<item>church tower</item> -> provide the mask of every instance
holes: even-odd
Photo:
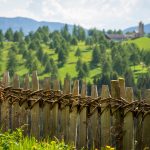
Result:
[[[139,36],[144,36],[144,25],[140,20],[138,30]]]

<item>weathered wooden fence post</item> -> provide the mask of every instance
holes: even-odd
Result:
[[[28,106],[28,95],[30,91],[29,89],[30,87],[29,80],[29,76],[30,75],[26,74],[24,79],[23,92],[23,99],[20,103],[20,113],[21,111],[20,116],[20,121],[19,125],[23,128],[24,135],[29,135],[29,126],[28,117],[30,112]]]
[[[116,147],[117,150],[121,150],[122,132],[122,121],[121,123],[122,119],[121,116],[120,103],[117,104],[117,107],[116,105],[116,101],[114,104],[112,101],[112,115],[113,113],[112,120],[112,126],[111,130],[112,140],[112,146]],[[116,99],[120,99],[120,90],[119,81],[117,80],[112,80],[111,83],[111,94],[112,98]]]
[[[79,92],[79,82],[80,81],[76,80],[75,79],[73,87],[73,91],[72,94],[74,99],[72,99],[72,103],[70,115],[69,126],[70,124],[69,131],[69,140],[70,144],[72,141],[75,145],[76,147],[76,142],[77,138],[76,140],[77,134],[77,107]],[[76,97],[78,98],[75,98]]]
[[[50,105],[51,107],[50,100],[48,99],[44,102],[43,113],[43,137],[45,138],[50,137],[50,126],[51,122],[50,117],[51,113],[50,112]],[[49,79],[48,77],[44,79],[44,89],[43,87],[44,91],[44,94],[46,97],[51,94],[50,87],[51,89],[50,82],[50,77]]]
[[[146,150],[145,149],[149,150],[150,148],[150,110],[148,109],[143,110],[145,111],[143,118],[143,128],[142,143],[142,150]],[[145,96],[145,101],[149,106],[150,104],[150,89],[148,89],[147,91],[146,89]]]
[[[139,102],[140,104],[137,104],[133,107],[135,107],[134,110],[135,108],[134,117],[134,128],[135,138],[134,142],[135,146],[135,150],[141,150],[142,148],[142,141],[143,143],[142,139],[143,125],[143,111],[140,111],[144,109],[142,105],[141,106],[141,99],[143,98],[140,98]]]
[[[120,112],[119,116],[120,115],[119,117],[120,121],[120,126],[121,124],[120,129],[120,133],[118,143],[119,144],[118,148],[122,150],[123,148],[123,133],[124,135],[123,130],[124,115],[124,109],[121,107],[119,114]],[[125,80],[123,78],[119,78],[119,83],[120,97],[121,98],[124,100],[126,97],[126,93]],[[122,100],[122,104],[119,104],[123,106],[124,105]]]
[[[1,107],[1,127],[3,132],[4,132],[11,128],[11,106],[9,102],[9,99],[6,99],[2,102]],[[3,83],[5,89],[6,88],[9,86],[10,82],[9,72],[5,72],[3,76],[2,85]]]
[[[38,139],[40,138],[40,111],[38,97],[37,98],[36,94],[33,93],[33,96],[32,94],[30,99],[31,103],[31,136],[33,136]],[[32,88],[33,92],[35,92],[39,90],[39,81],[37,76],[37,72],[35,70],[32,74]]]
[[[95,104],[96,100],[95,100],[98,96],[97,87],[96,85],[92,85],[91,93],[91,97],[93,98],[90,105],[90,117],[88,123],[88,149],[99,148],[100,137],[98,137],[100,133],[98,131],[98,119],[99,119],[98,117],[98,113],[97,104]]]
[[[4,73],[3,76],[2,83],[4,87],[5,88],[10,86],[10,79],[9,72],[8,71]]]
[[[124,118],[123,131],[124,135],[123,133],[123,150],[132,150],[136,149],[134,147],[134,120],[132,110],[131,112],[130,108],[126,107],[124,110]],[[133,93],[133,89],[131,87],[127,87],[126,90],[126,101],[130,103],[133,102],[134,97]]]
[[[101,108],[101,113],[102,111],[101,118],[101,143],[102,147],[105,147],[107,145],[111,145],[111,138],[110,134],[111,130],[110,132],[111,126],[111,122],[110,107],[110,103],[109,105],[110,100],[108,99],[107,101],[102,103]],[[108,85],[103,85],[102,88],[101,95],[102,101],[105,99],[110,98],[110,95]]]
[[[15,130],[17,128],[19,128],[20,116],[20,111],[19,100],[17,98],[18,98],[16,94],[16,98],[13,100],[14,102],[12,104],[12,129]],[[16,74],[14,74],[13,83],[13,90],[16,90],[17,89],[17,91],[14,91],[20,93],[20,91],[18,91],[19,87],[20,89],[19,76]]]
[[[29,74],[26,74],[24,80],[24,88],[23,86],[24,90],[29,90],[30,88],[30,87]]]
[[[68,143],[69,139],[69,118],[70,106],[69,104],[71,99],[69,98],[71,93],[71,81],[66,79],[64,81],[64,85],[63,92],[64,96],[68,97],[66,98],[65,98],[61,104],[61,115],[62,113],[61,118],[61,130],[62,136],[63,136],[66,143]]]
[[[59,123],[59,113],[58,115],[59,111],[58,98],[57,100],[56,96],[55,97],[53,100],[51,113],[53,118],[52,119],[52,124],[51,122],[52,126],[52,130],[51,133],[53,139],[54,137],[54,136],[58,138],[59,126],[60,126]],[[54,95],[55,95],[60,96],[58,95],[60,95],[60,84],[58,80],[54,80],[53,85]]]
[[[86,102],[87,91],[87,87],[85,82],[82,83],[81,96],[81,100],[80,102],[81,106],[79,114],[79,128],[78,143],[78,149],[80,149],[84,147],[85,148],[87,148],[87,108],[86,104],[87,100]]]

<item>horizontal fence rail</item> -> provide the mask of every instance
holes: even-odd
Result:
[[[32,75],[32,86],[30,87],[29,75],[25,76],[23,87],[20,87],[19,78],[15,73],[11,86],[8,72],[4,73],[3,79],[0,83],[0,126],[3,132],[7,131],[8,129],[13,130],[20,127],[23,128],[24,135],[33,136],[38,139],[47,138],[52,138],[56,137],[59,139],[64,139],[66,143],[73,143],[77,149],[85,148],[90,150],[95,148],[99,149],[108,145],[114,147],[118,150],[137,150],[150,149],[150,91],[149,89],[145,91],[145,96],[143,100],[135,100],[132,87],[125,87],[125,83],[124,79],[112,80],[110,90],[107,85],[103,85],[100,93],[98,90],[96,85],[92,85],[91,90],[91,96],[87,96],[87,87],[85,82],[82,83],[81,94],[79,91],[79,81],[75,80],[72,88],[70,80],[65,79],[63,89],[60,91],[60,84],[58,80],[50,81],[50,78],[45,78],[42,89],[39,88],[39,82],[37,74],[35,70]],[[53,82],[53,85],[49,84]]]

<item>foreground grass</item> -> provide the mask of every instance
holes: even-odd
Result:
[[[10,131],[3,133],[5,134],[0,133],[0,150],[72,150],[76,149],[74,147],[70,145],[67,145],[63,142],[65,141],[58,141],[57,139],[54,141],[49,140],[37,141],[34,137],[28,138],[30,137],[23,137],[22,131],[21,129],[17,129],[17,130],[11,133]]]
[[[33,137],[25,137],[24,138],[22,129],[17,129],[17,130],[12,132],[10,131],[4,133],[0,132],[0,150],[75,150],[75,147],[72,145],[66,145],[63,140],[61,141],[57,140],[59,139],[52,140],[48,139],[49,140],[43,140],[39,141],[37,140]],[[101,148],[101,150],[115,150],[115,149],[109,146],[104,147],[106,148]],[[80,149],[83,150],[84,150],[84,148]],[[97,150],[99,149],[94,149]]]

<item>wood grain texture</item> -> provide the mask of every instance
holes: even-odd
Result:
[[[19,100],[17,100],[13,103],[12,108],[12,129],[15,130],[15,129],[21,127],[19,126],[20,118],[20,111]],[[19,76],[16,74],[14,74],[13,83],[13,88],[15,89],[20,88]]]
[[[29,135],[29,125],[28,120],[29,112],[30,112],[28,108],[27,95],[24,95],[24,99],[26,99],[22,104],[21,102],[20,110],[21,114],[20,112],[20,119],[19,126],[23,128],[23,132],[25,136],[28,135]],[[26,74],[24,79],[24,83],[23,90],[27,90],[26,91],[30,89],[29,75],[27,74]]]
[[[124,134],[123,135],[123,150],[129,149],[130,150],[136,149],[134,147],[134,120],[133,116],[134,117],[132,112],[130,112],[132,111],[128,112],[129,109],[127,107],[124,111],[124,115],[125,115],[124,119],[123,130]],[[126,90],[126,100],[129,102],[133,102],[134,97],[133,93],[133,89],[131,87],[127,87]]]
[[[103,112],[101,115],[101,138],[102,136],[101,141],[101,146],[104,147],[107,145],[111,145],[111,138],[110,134],[111,130],[110,132],[111,126],[111,121],[110,108],[108,104],[109,103],[102,103],[101,107],[101,111]],[[101,96],[102,100],[110,97],[109,89],[107,85],[103,85],[102,87]]]
[[[39,98],[35,96],[35,98],[33,95],[33,98],[37,99],[36,100],[32,102],[31,101],[31,105],[35,104],[34,105],[31,110],[31,128],[30,135],[33,136],[38,139],[40,138],[40,111],[39,102],[35,103],[38,99]],[[39,81],[37,76],[37,72],[35,70],[32,74],[32,90],[35,91],[39,90]]]
[[[118,107],[113,107],[112,110],[113,114],[112,119],[111,134],[112,138],[111,137],[112,141],[112,146],[116,148],[117,150],[121,150],[121,146],[122,130],[121,113],[119,109],[117,111],[116,108]],[[117,80],[112,80],[111,83],[111,97],[115,99],[119,99],[120,97],[120,90],[119,81]]]
[[[54,137],[55,135],[58,139],[59,133],[59,126],[60,128],[59,119],[59,107],[58,103],[54,103],[51,111],[52,119],[51,126],[52,124],[52,128],[51,135],[53,139]],[[60,93],[60,84],[58,80],[54,80],[53,85],[53,90],[56,92],[54,93],[59,95]],[[55,102],[57,99],[54,99]]]
[[[73,103],[70,114],[69,126],[70,124],[69,129],[69,143],[72,143],[73,141],[73,145],[74,143],[76,147],[77,142],[76,144],[77,140],[77,120],[78,120],[77,118],[78,114],[77,110],[77,106],[73,106],[77,104],[76,103],[74,100]],[[80,81],[76,80],[74,82],[72,95],[75,96],[79,96],[79,82]]]
[[[1,110],[1,127],[3,132],[8,131],[6,130],[11,129],[11,106],[8,99],[7,99],[0,104]],[[5,72],[3,76],[2,83],[4,86],[5,89],[7,87],[10,86],[10,81],[9,72]]]
[[[81,147],[87,148],[87,108],[84,106],[82,107],[80,112],[78,112],[79,118],[79,128],[78,137],[78,141],[77,148],[79,149],[83,148]],[[87,87],[85,82],[82,83],[81,96],[81,101],[85,101],[85,99],[87,95]],[[81,103],[82,105],[82,102]]]
[[[150,114],[147,114],[144,118],[143,122],[143,126],[142,141],[143,141],[142,144],[142,149],[147,149],[145,148],[150,149]],[[146,89],[145,96],[145,100],[149,105],[150,103],[150,89],[148,89],[147,91]]]
[[[44,104],[43,111],[43,137],[45,138],[50,137],[50,126],[51,122],[50,117],[51,119],[50,114],[51,116],[50,110],[51,104],[49,102],[45,102]],[[49,92],[51,88],[50,83],[50,78],[45,78],[44,81],[44,91],[47,91],[47,94],[49,94],[48,90]]]
[[[93,147],[98,148],[99,148],[99,140],[100,142],[99,135],[100,133],[98,132],[99,128],[98,130],[99,127],[98,122],[99,118],[98,120],[99,115],[98,117],[98,112],[97,108],[93,107],[95,106],[93,105],[90,106],[90,111],[91,115],[88,121],[88,149],[92,149]],[[91,93],[91,97],[94,99],[98,97],[97,85],[96,87],[96,85],[92,85]]]
[[[65,106],[65,104],[61,104],[61,134],[64,139],[65,139],[66,143],[68,143],[69,139],[69,118],[70,106],[68,105]],[[64,87],[63,92],[66,96],[67,95],[71,94],[71,81],[66,79],[64,81]],[[66,101],[71,101],[68,99],[66,99]]]

